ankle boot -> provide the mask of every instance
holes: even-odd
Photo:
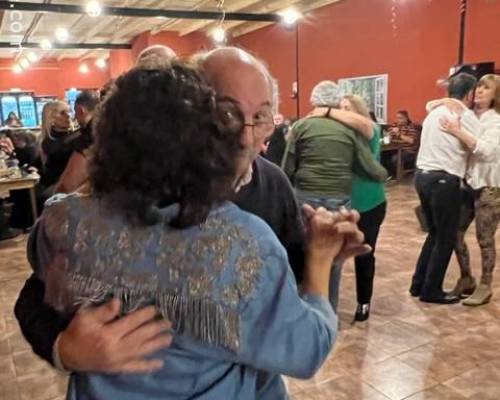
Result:
[[[357,321],[361,322],[366,320],[369,318],[370,310],[370,305],[369,303],[365,304],[360,304],[358,303],[357,309],[354,318],[355,321]]]
[[[486,284],[480,284],[471,296],[461,302],[463,305],[472,306],[477,306],[488,303],[491,300],[492,294],[491,286]]]
[[[463,277],[459,278],[454,289],[452,290],[451,294],[461,298],[464,298],[472,295],[476,288],[477,287],[475,279],[471,276],[465,276],[467,277]]]

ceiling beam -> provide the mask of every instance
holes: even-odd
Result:
[[[135,8],[102,6],[102,15],[106,15],[130,17],[142,17],[147,18],[158,17],[191,19],[198,19],[216,20],[220,19],[220,12],[212,11],[167,10],[163,9]],[[29,2],[7,1],[0,1],[0,9],[12,11],[14,10],[72,14],[86,14],[84,6],[65,4],[46,4]],[[226,13],[225,19],[230,20],[253,21],[279,21],[280,15],[269,14],[235,13]]]
[[[80,50],[99,49],[107,50],[118,49],[130,49],[132,48],[131,44],[125,43],[121,44],[109,43],[53,43],[52,48],[53,50],[62,49],[76,49]],[[0,42],[0,49],[19,48],[19,45],[8,42]],[[27,43],[23,43],[23,48],[40,48],[40,43],[29,42]]]

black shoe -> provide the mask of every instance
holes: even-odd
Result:
[[[8,228],[1,232],[0,235],[0,240],[5,240],[12,239],[22,234],[22,230],[13,228]]]
[[[360,304],[358,303],[357,309],[354,318],[355,321],[359,321],[360,322],[365,321],[369,318],[370,312],[370,305],[369,303],[365,304]]]
[[[415,297],[419,297],[420,295],[420,287],[416,287],[418,286],[412,284],[409,290],[411,296]]]
[[[454,304],[459,302],[460,301],[460,297],[454,295],[448,294],[444,294],[443,296],[435,297],[426,297],[420,296],[420,301],[428,303],[443,304]]]

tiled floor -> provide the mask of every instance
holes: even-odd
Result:
[[[461,305],[446,306],[424,304],[410,297],[407,291],[412,271],[424,236],[419,230],[413,211],[418,202],[412,186],[400,184],[389,188],[389,209],[379,242],[377,271],[372,315],[369,322],[350,325],[355,306],[353,270],[350,264],[344,268],[340,308],[341,332],[335,350],[319,373],[310,381],[288,380],[289,388],[294,400],[319,400],[323,399],[370,400],[394,399],[423,400],[500,400],[500,273],[496,274],[494,302],[478,308],[467,308]],[[25,257],[25,240],[0,243],[0,400],[63,400],[66,381],[32,353],[20,334],[12,309],[18,292],[29,272]],[[468,236],[475,272],[479,270],[478,249],[472,229]],[[452,286],[456,279],[458,267],[453,259],[447,279],[447,287]],[[496,263],[500,264],[500,253]]]

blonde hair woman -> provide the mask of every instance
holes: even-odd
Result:
[[[481,134],[477,137],[462,129],[458,118],[456,121],[442,120],[442,129],[459,139],[472,153],[466,178],[468,183],[474,191],[475,203],[476,235],[481,251],[482,274],[480,283],[471,296],[463,301],[463,305],[476,306],[488,303],[493,295],[491,287],[496,256],[495,245],[495,235],[500,219],[500,75],[488,74],[481,78],[476,89],[474,111],[480,121],[482,128]],[[472,216],[465,227],[465,231],[472,221]],[[466,270],[470,275],[470,266],[466,264]]]
[[[56,101],[45,104],[42,113],[42,130],[41,145],[43,166],[42,177],[40,183],[42,201],[46,199],[52,195],[54,191],[54,186],[63,172],[73,151],[73,141],[78,137],[79,133],[74,131],[71,120],[69,107],[64,101]]]
[[[354,318],[355,321],[366,321],[369,317],[371,300],[373,292],[373,284],[375,272],[375,259],[374,254],[379,231],[385,217],[387,205],[385,193],[384,184],[356,174],[353,179],[351,199],[353,208],[360,212],[361,217],[358,226],[365,236],[365,241],[372,249],[370,253],[355,258],[355,263],[357,298],[358,303]],[[363,98],[357,95],[345,95],[341,101],[340,106],[342,110],[355,112],[369,120],[370,116],[369,110]],[[379,125],[372,123],[373,133],[369,143],[370,149],[375,160],[380,161],[380,147],[381,129]]]

